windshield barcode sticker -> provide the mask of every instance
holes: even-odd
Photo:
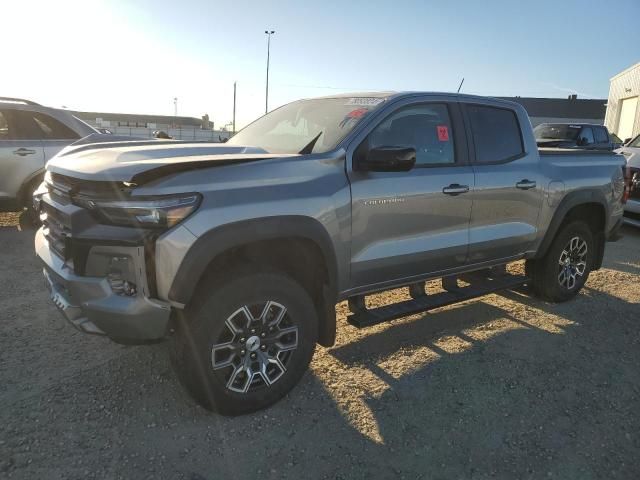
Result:
[[[345,105],[364,106],[375,106],[385,101],[385,98],[375,97],[354,97],[349,99]]]

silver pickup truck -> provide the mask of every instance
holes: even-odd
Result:
[[[44,226],[36,233],[35,244],[54,302],[76,328],[128,344],[170,340],[173,363],[181,382],[202,406],[226,414],[246,413],[272,404],[293,388],[307,368],[317,343],[329,347],[335,342],[336,303],[348,299],[351,325],[360,328],[526,283],[539,298],[562,302],[575,296],[593,270],[600,269],[606,241],[616,239],[628,187],[623,176],[624,157],[613,153],[573,150],[538,150],[526,111],[516,103],[474,96],[430,93],[368,93],[298,101],[274,110],[245,128],[224,145],[129,142],[69,147],[46,165],[45,188],[35,198]],[[365,307],[366,294],[407,286],[412,300],[373,309]],[[525,275],[508,274],[503,265],[525,258]],[[443,279],[439,293],[426,293],[426,280]]]

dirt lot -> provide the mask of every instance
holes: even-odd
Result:
[[[32,247],[33,231],[19,231],[15,217],[1,216],[0,225],[0,478],[184,478],[194,480],[225,478],[425,478],[434,479],[485,478],[640,479],[640,230],[625,229],[625,239],[608,247],[604,269],[592,275],[583,293],[572,302],[552,306],[521,293],[506,292],[359,332],[345,322],[346,305],[339,305],[339,336],[334,349],[318,349],[310,372],[288,397],[267,411],[238,418],[226,418],[201,410],[182,392],[171,370],[164,345],[128,348],[76,332],[62,321],[47,296]],[[374,299],[380,303],[405,292],[398,291]]]

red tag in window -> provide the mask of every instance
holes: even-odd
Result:
[[[438,140],[444,142],[449,141],[449,136],[448,127],[445,125],[440,125],[436,127],[437,129]]]

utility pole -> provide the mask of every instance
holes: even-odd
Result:
[[[265,107],[265,114],[268,113],[268,105],[269,83],[269,73],[270,51],[270,41],[271,35],[276,32],[273,30],[265,30],[265,34],[267,34],[268,38],[267,56],[266,79],[266,84]]]
[[[232,134],[235,135],[236,129],[236,83],[234,80],[233,99],[233,119],[232,123],[233,125],[232,130]]]

